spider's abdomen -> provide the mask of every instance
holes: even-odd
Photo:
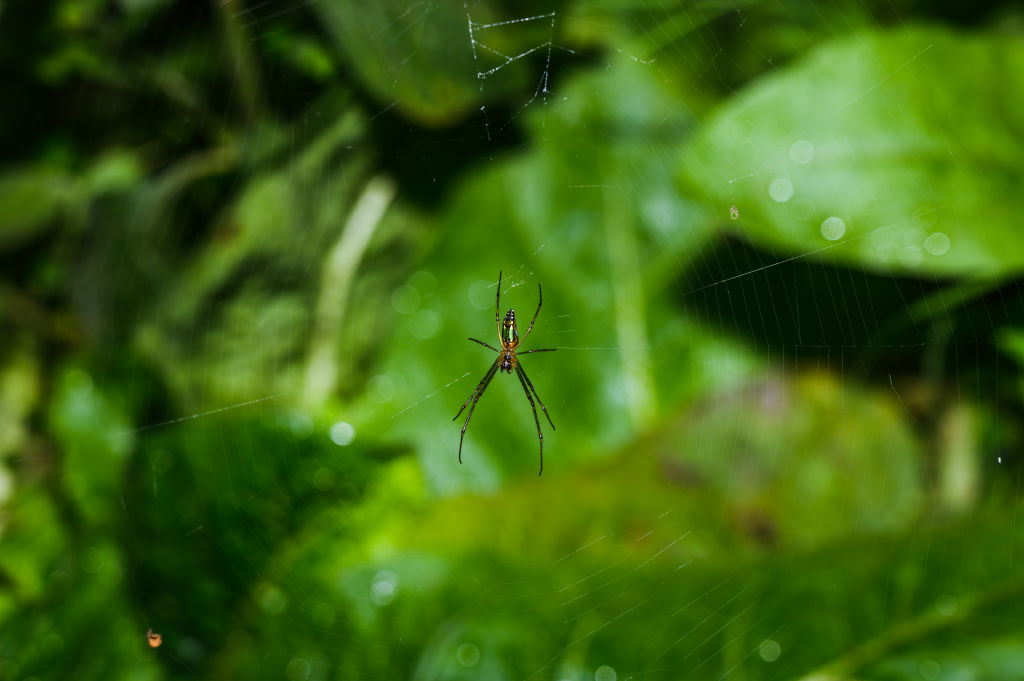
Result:
[[[509,352],[503,352],[500,359],[499,370],[504,372],[511,373],[514,365],[513,353]]]
[[[514,309],[509,309],[503,320],[501,330],[501,342],[503,346],[513,345],[517,345],[519,341],[517,331],[516,321]]]

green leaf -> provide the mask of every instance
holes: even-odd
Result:
[[[0,366],[0,462],[13,454],[23,451],[28,444],[30,436],[30,420],[33,413],[38,407],[42,391],[41,386],[42,360],[36,347],[19,334],[11,334],[5,341],[11,346],[3,356]],[[0,469],[0,503],[9,489],[6,484],[6,472]],[[6,303],[5,296],[0,296],[0,304]]]
[[[81,368],[72,368],[60,374],[51,406],[51,426],[62,451],[61,484],[65,495],[74,502],[88,521],[96,523],[108,520],[116,507],[117,492],[123,470],[134,443],[129,421],[112,397],[95,385],[91,376]]]
[[[143,176],[144,170],[141,158],[136,154],[130,151],[122,149],[115,149],[104,154],[96,159],[84,174],[84,189],[91,195],[97,195],[112,192],[126,191],[134,187]]]
[[[714,399],[687,409],[684,417],[655,436],[655,451],[664,452],[665,464],[681,479],[700,480],[728,500],[740,522],[767,544],[820,545],[847,536],[896,530],[907,526],[922,512],[924,499],[920,470],[921,447],[909,429],[902,406],[890,394],[868,392],[842,384],[827,374],[807,374],[790,381],[777,376],[733,390],[720,392]],[[814,508],[814,521],[807,520],[806,509]]]
[[[354,193],[363,187],[366,157],[344,150],[362,135],[360,120],[349,112],[323,131],[288,165],[248,179],[234,203],[227,207],[218,238],[209,240],[187,261],[174,264],[176,271],[161,288],[162,302],[148,306],[151,324],[138,329],[137,344],[183,398],[202,395],[213,404],[235,402],[295,390],[301,374],[318,278],[324,255],[343,230]],[[198,371],[182,373],[184,365],[203,367]]]
[[[1024,43],[1010,35],[958,34],[945,29],[917,27],[839,39],[738,94],[705,126],[681,159],[684,191],[709,197],[724,222],[732,209],[749,238],[764,246],[886,270],[905,270],[928,276],[993,277],[1024,268],[1024,231],[1019,229],[1024,143],[1024,99],[1010,95],[1024,90]]]
[[[52,225],[71,194],[72,180],[61,171],[43,166],[28,165],[9,169],[0,175],[0,252],[10,249],[40,233]]]
[[[1005,328],[998,334],[999,346],[1004,352],[1015,359],[1020,365],[1024,366],[1024,329],[1014,328]]]
[[[990,646],[974,635],[995,623],[1000,636],[1022,636],[1018,613],[1024,597],[1022,572],[1009,547],[1022,539],[1014,507],[976,512],[953,526],[903,516],[903,529],[879,534],[850,534],[850,524],[827,528],[837,514],[870,516],[863,506],[835,510],[843,496],[804,494],[806,489],[777,480],[764,487],[783,499],[794,521],[836,533],[817,547],[778,546],[766,553],[738,511],[744,507],[743,492],[682,475],[632,448],[617,462],[505,488],[499,493],[430,503],[381,486],[355,514],[312,521],[288,552],[279,552],[263,572],[264,580],[238,624],[247,635],[234,637],[217,664],[226,677],[251,677],[260,668],[283,669],[294,659],[324,665],[320,640],[374,642],[357,652],[340,652],[348,673],[413,678],[472,678],[472,669],[489,669],[488,678],[570,677],[570,670],[610,665],[625,676],[656,679],[701,678],[705,669],[736,669],[736,678],[763,679],[791,678],[820,669],[837,673],[810,678],[851,678],[860,669],[899,663],[905,646],[942,646],[966,659]],[[845,457],[839,464],[842,491],[855,497],[880,483],[891,491],[900,480],[886,481],[885,453],[881,447],[871,462]],[[819,435],[802,429],[809,417],[799,408],[753,395],[782,433],[789,428],[809,442]],[[866,419],[880,414],[833,393],[829,407],[839,418]],[[655,449],[677,446],[691,452],[709,440],[695,431],[688,442],[659,442]],[[888,513],[904,504],[897,496],[876,497]],[[280,636],[288,626],[318,632],[318,636]],[[997,663],[1010,670],[1022,663],[1019,650]],[[731,460],[733,476],[749,476],[740,455]],[[736,431],[745,427],[739,411],[732,420]],[[835,432],[848,433],[855,424],[839,424]],[[768,641],[776,653],[757,654]],[[890,431],[884,415],[878,438]]]
[[[4,578],[3,591],[12,593],[20,602],[31,602],[43,596],[51,582],[45,577],[53,573],[61,556],[66,554],[68,537],[60,520],[58,507],[44,491],[33,485],[18,490],[18,497],[4,506],[5,520],[3,538],[3,550],[0,554],[0,573]],[[6,613],[0,613],[0,630],[5,628]]]

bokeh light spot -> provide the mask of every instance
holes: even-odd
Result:
[[[797,164],[807,164],[813,159],[815,152],[813,144],[806,140],[800,140],[793,143],[790,148],[789,153],[791,160]]]
[[[309,662],[301,658],[294,658],[288,662],[285,672],[288,678],[292,681],[305,681],[310,676],[311,668]]]
[[[413,316],[411,330],[412,335],[420,339],[428,339],[436,336],[441,327],[441,316],[436,310],[421,310]]]
[[[378,374],[369,379],[367,386],[367,391],[369,396],[372,401],[378,404],[388,403],[394,397],[395,391],[395,380],[388,374]]]
[[[64,378],[66,387],[71,391],[83,396],[89,394],[93,388],[93,381],[91,376],[86,372],[79,368],[74,368],[67,372]]]
[[[376,604],[381,606],[389,604],[394,598],[397,593],[398,585],[398,577],[394,572],[387,570],[382,570],[375,575],[371,586],[370,598]]]
[[[314,422],[310,415],[305,413],[298,413],[293,416],[290,422],[290,429],[295,438],[302,439],[309,437],[314,432]]]
[[[350,444],[354,438],[355,434],[355,430],[353,426],[347,422],[339,421],[332,425],[329,432],[330,438],[334,443],[340,446],[346,446]]]
[[[794,188],[792,182],[787,178],[780,177],[772,181],[769,187],[769,195],[775,202],[783,203],[789,200],[794,195]]]
[[[287,598],[282,591],[275,586],[269,584],[265,584],[258,590],[258,602],[261,609],[268,614],[273,615],[277,615],[283,613],[287,607]]]
[[[942,669],[941,665],[936,660],[924,660],[919,665],[919,672],[922,678],[926,681],[933,681],[940,676]]]
[[[825,219],[820,226],[820,232],[823,237],[830,241],[835,241],[843,237],[846,231],[846,226],[844,221],[840,217],[832,216]]]
[[[409,278],[410,285],[414,286],[417,290],[429,293],[433,292],[436,287],[436,278],[432,273],[424,270],[420,270],[412,274]]]
[[[493,286],[495,282],[481,279],[476,281],[468,287],[467,295],[472,306],[478,310],[482,310],[493,309],[495,301],[496,292]]]
[[[946,594],[941,596],[937,599],[935,607],[937,612],[942,616],[949,617],[955,614],[958,607],[957,601],[953,596]]]
[[[465,643],[458,648],[456,654],[457,661],[464,667],[471,667],[477,664],[480,658],[480,652],[477,646],[470,643]]]
[[[421,296],[418,290],[414,287],[410,285],[402,285],[395,289],[392,295],[392,305],[396,311],[402,314],[411,314],[418,309],[421,301]]]
[[[927,237],[924,242],[924,248],[929,254],[937,256],[945,254],[949,250],[951,243],[948,235],[942,232],[934,232]]]
[[[773,662],[777,660],[781,654],[781,647],[779,643],[772,639],[766,639],[758,646],[758,654],[764,661]]]
[[[336,482],[336,474],[330,469],[325,467],[321,467],[314,473],[313,480],[315,486],[321,491],[327,491],[333,488]]]

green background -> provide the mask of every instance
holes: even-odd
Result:
[[[1019,521],[1024,405],[1024,14],[1011,2],[667,2],[596,0],[506,2],[64,0],[0,4],[0,679],[851,679],[998,680],[1024,677],[1024,526]],[[542,284],[545,301],[525,348],[558,348],[522,359],[558,430],[543,422],[545,467],[539,479],[535,425],[517,380],[499,374],[478,404],[458,464],[459,424],[451,418],[494,359],[466,336],[497,343],[491,317],[499,270],[503,303],[526,325]],[[146,646],[147,629],[163,635],[160,648]]]

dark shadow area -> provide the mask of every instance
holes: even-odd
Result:
[[[825,361],[874,378],[939,370],[958,372],[960,382],[967,367],[998,373],[1001,360],[994,336],[1001,329],[1024,321],[1024,298],[1019,279],[992,285],[988,291],[973,294],[969,284],[954,281],[921,279],[898,273],[873,272],[804,258],[766,252],[730,235],[708,250],[676,284],[680,304],[700,321],[742,338],[771,357]]]

